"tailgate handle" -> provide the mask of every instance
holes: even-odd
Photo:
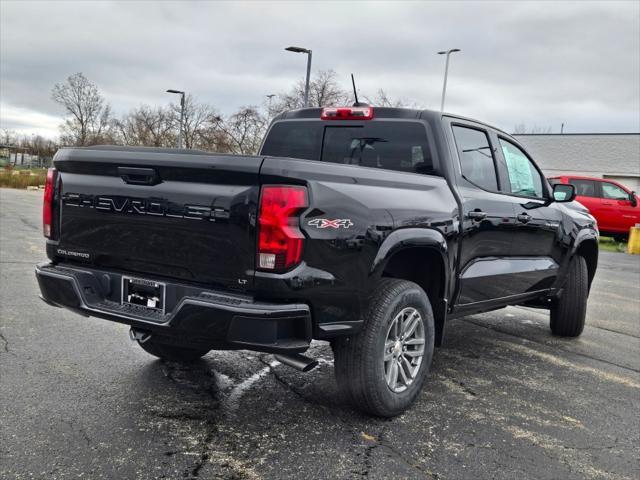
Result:
[[[155,169],[149,168],[117,167],[118,174],[126,184],[145,185],[155,185],[161,182]]]

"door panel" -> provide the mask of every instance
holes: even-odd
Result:
[[[539,290],[551,287],[558,272],[558,266],[564,254],[562,241],[562,214],[555,204],[550,204],[539,201],[530,200],[524,203],[521,198],[512,197],[516,214],[516,231],[512,248],[512,256],[528,258],[531,262],[527,265],[535,268],[528,272],[519,272],[515,274],[517,286],[525,291]],[[545,268],[540,268],[543,264]]]
[[[640,221],[639,209],[633,207],[629,199],[629,193],[611,182],[601,181],[602,197],[602,214],[606,221],[606,225],[601,227],[602,230],[613,232],[628,233],[630,227],[634,226],[636,222]]]
[[[507,296],[514,294],[512,279],[509,270],[492,269],[488,264],[499,259],[506,259],[511,255],[512,245],[516,228],[513,205],[504,195],[480,190],[463,186],[459,190],[463,197],[464,213],[464,219],[462,223],[462,243],[460,260],[461,272],[471,269],[471,274],[460,277],[460,292],[458,304],[466,304],[490,300]],[[487,217],[474,219],[469,217],[470,212],[482,212]],[[477,268],[472,267],[480,261]]]
[[[455,166],[458,173],[458,191],[461,195],[462,205],[461,240],[459,266],[461,271],[479,261],[506,258],[510,255],[512,238],[511,233],[515,226],[513,205],[499,191],[499,183],[494,153],[495,148],[490,141],[486,128],[469,122],[457,121],[451,127],[459,161]],[[495,283],[491,281],[492,270],[479,269],[473,276],[460,279],[457,301],[457,305],[488,301],[503,297],[510,293],[494,287]],[[485,270],[489,276],[481,275]],[[503,282],[508,286],[510,282]]]
[[[562,215],[556,204],[549,200],[550,193],[546,189],[546,183],[542,174],[527,153],[512,140],[499,136],[497,142],[500,146],[497,153],[499,159],[503,160],[507,177],[502,183],[505,194],[513,206],[515,213],[515,222],[516,226],[513,237],[511,255],[523,260],[514,263],[518,267],[512,274],[513,288],[521,293],[550,288],[554,283],[562,256],[561,237]]]
[[[555,280],[559,266],[557,262],[548,257],[509,257],[507,258],[485,258],[474,261],[462,272],[461,279],[465,284],[464,296],[461,295],[460,304],[472,303],[478,301],[474,292],[482,291],[488,293],[489,297],[497,298],[547,289]]]

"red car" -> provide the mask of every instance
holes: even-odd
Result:
[[[568,175],[566,176],[552,177],[548,179],[551,184],[561,183],[574,185],[576,192],[576,200],[586,207],[597,220],[600,233],[605,236],[610,236],[619,241],[626,241],[628,237],[630,228],[640,223],[640,209],[635,193],[619,183],[609,180],[598,178]]]

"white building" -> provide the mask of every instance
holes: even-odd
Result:
[[[612,179],[640,193],[640,134],[519,134],[515,136],[524,146],[548,177],[569,174]]]

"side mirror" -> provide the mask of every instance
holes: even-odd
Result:
[[[638,205],[637,197],[635,191],[632,191],[629,195],[629,199],[631,203],[632,206],[635,207]]]
[[[563,203],[570,202],[574,200],[576,195],[574,185],[568,184],[554,184],[553,187],[553,195],[554,201]]]

